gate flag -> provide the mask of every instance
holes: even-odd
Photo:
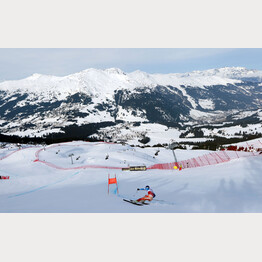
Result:
[[[109,193],[109,185],[112,184],[116,184],[117,190],[117,194],[118,192],[119,194],[117,181],[116,174],[114,178],[110,178],[110,176],[108,173],[108,195]]]

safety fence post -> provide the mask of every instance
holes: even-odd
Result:
[[[229,162],[231,158],[227,155],[225,151],[222,151],[226,157]]]
[[[210,163],[208,159],[207,155],[202,156],[205,157],[209,165],[210,165]]]
[[[217,159],[213,154],[214,153],[210,153],[210,155],[214,158],[218,165],[218,163],[219,163]]]
[[[239,157],[239,156],[237,152],[238,151],[235,151],[237,156],[238,159]]]
[[[226,162],[219,156],[219,154],[215,152],[215,154],[222,162]]]
[[[200,156],[198,157],[200,162],[201,162],[202,166],[206,166],[205,165],[202,160]]]

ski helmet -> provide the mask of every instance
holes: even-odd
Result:
[[[148,185],[144,188],[148,190],[150,187]]]

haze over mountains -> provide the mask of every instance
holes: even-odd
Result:
[[[66,136],[71,133],[79,134],[83,137],[101,133],[102,128],[111,127],[113,131],[117,127],[121,129],[131,128],[135,126],[149,124],[159,124],[171,128],[175,128],[180,131],[196,125],[227,124],[234,126],[240,123],[253,124],[261,124],[262,114],[262,71],[256,70],[251,70],[241,67],[225,67],[225,68],[195,71],[188,73],[160,74],[150,74],[140,71],[126,73],[116,67],[104,70],[89,69],[63,77],[35,74],[25,79],[13,81],[7,81],[0,83],[0,133],[4,134],[34,137],[48,135],[54,133]]]

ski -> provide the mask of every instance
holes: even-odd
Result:
[[[123,201],[124,201],[134,204],[135,205],[142,206],[145,204],[135,201],[137,200],[123,199]]]
[[[145,202],[141,204],[145,205],[149,205],[149,203]]]

